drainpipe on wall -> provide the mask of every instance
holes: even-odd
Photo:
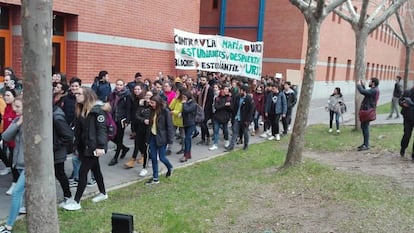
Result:
[[[221,3],[220,19],[219,34],[219,35],[224,36],[225,34],[225,30],[226,14],[227,0],[222,0]]]
[[[259,10],[258,21],[257,37],[257,41],[263,41],[263,36],[264,20],[265,8],[265,4],[266,0],[260,0]]]

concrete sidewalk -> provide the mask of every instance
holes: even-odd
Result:
[[[130,169],[124,169],[123,164],[128,161],[131,156],[133,148],[133,141],[129,139],[129,130],[126,130],[124,142],[131,149],[125,158],[120,160],[118,164],[114,166],[107,165],[114,154],[114,145],[110,143],[109,147],[112,148],[107,155],[103,156],[100,161],[106,187],[109,192],[109,200],[112,196],[110,191],[151,177],[151,167],[148,169],[149,173],[148,177],[142,178],[138,175],[143,165],[138,165],[134,168]],[[195,144],[200,140],[200,137],[193,139],[192,159],[185,163],[180,163],[179,159],[182,155],[175,154],[180,148],[179,142],[175,141],[172,147],[172,154],[168,157],[175,168],[187,166],[197,162],[216,157],[224,153],[223,141],[220,142],[218,150],[213,151],[209,151],[207,146],[199,146]],[[309,114],[308,125],[317,124],[328,124],[329,119],[329,115],[324,108],[327,102],[327,99],[312,100]],[[4,176],[0,176],[0,221],[7,219],[11,197],[4,194],[12,182],[11,174]],[[354,120],[353,113],[354,105],[351,100],[346,101],[348,112],[343,115],[344,120],[343,123],[347,125],[354,125]],[[387,114],[377,116],[377,120],[372,124],[395,124],[402,123],[402,118],[396,119],[386,120]],[[98,189],[96,185],[92,187],[87,187],[83,197],[88,197],[97,193]],[[56,183],[57,195],[57,200],[62,200],[63,196],[60,185]],[[257,135],[251,138],[251,143],[259,143],[265,140]],[[379,102],[384,103],[390,102],[391,96],[382,95]],[[66,162],[66,172],[70,173],[72,169],[71,159]],[[162,172],[166,172],[166,168],[161,164]],[[73,195],[75,194],[76,188],[71,189]],[[3,163],[0,163],[0,169],[3,169]],[[162,177],[160,185],[162,185],[163,179]],[[91,200],[83,200],[86,202]],[[293,116],[295,116],[295,111]]]

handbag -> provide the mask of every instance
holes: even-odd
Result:
[[[374,121],[376,118],[376,109],[374,108],[371,108],[367,109],[360,109],[359,114],[359,118],[361,122],[363,122]]]

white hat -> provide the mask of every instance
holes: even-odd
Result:
[[[275,78],[280,79],[282,79],[282,73],[275,73]]]

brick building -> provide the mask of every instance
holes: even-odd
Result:
[[[287,79],[300,84],[305,63],[307,40],[307,26],[303,16],[299,10],[288,1],[244,0],[201,0],[200,34],[217,34],[254,41],[264,41],[263,67],[262,74],[273,75],[280,72]],[[331,94],[335,87],[339,86],[347,96],[353,95],[355,86],[353,81],[355,54],[355,35],[348,22],[341,20],[337,14],[330,14],[325,20],[321,28],[320,49],[315,88],[313,98],[325,97]],[[397,39],[385,26],[381,26],[370,35],[367,45],[367,77],[375,76],[380,78],[380,89],[391,89],[396,75],[403,75],[405,53],[404,48]],[[410,73],[410,81],[414,74]]]
[[[70,77],[75,75],[83,79],[85,83],[91,83],[100,70],[108,70],[113,83],[118,77],[127,80],[132,80],[136,72],[141,72],[144,78],[154,78],[160,70],[165,74],[175,75],[179,72],[174,69],[173,38],[173,29],[178,28],[188,31],[199,32],[199,0],[178,0],[171,2],[159,0],[147,1],[133,1],[117,0],[95,1],[53,0],[54,19],[52,68],[54,72],[65,72]],[[20,0],[0,1],[0,68],[11,66],[15,69],[17,74],[21,77],[21,52],[22,48],[20,14]]]
[[[93,1],[55,0],[53,4],[54,16],[52,71],[57,72],[65,72],[69,77],[77,75],[89,84],[100,70],[107,70],[110,74],[113,83],[118,77],[131,81],[136,71],[142,72],[144,78],[153,78],[160,70],[165,74],[177,75],[186,72],[174,69],[173,34],[174,28],[196,33],[224,35],[254,41],[264,41],[263,74],[273,75],[281,72],[285,78],[299,84],[305,61],[307,37],[307,26],[301,13],[289,1],[249,0],[179,0],[171,2],[159,0],[149,1],[125,1],[121,0]],[[353,71],[355,48],[354,33],[348,23],[342,20],[334,13],[326,18],[321,31],[321,43],[315,88],[314,97],[325,97],[331,93],[335,86],[340,86],[347,95],[354,93]],[[380,27],[369,37],[367,51],[368,76],[378,76],[381,81],[381,88],[392,88],[394,76],[402,74],[404,54],[402,44],[384,27]],[[16,71],[21,77],[21,47],[20,0],[0,0],[0,68],[11,65]]]

